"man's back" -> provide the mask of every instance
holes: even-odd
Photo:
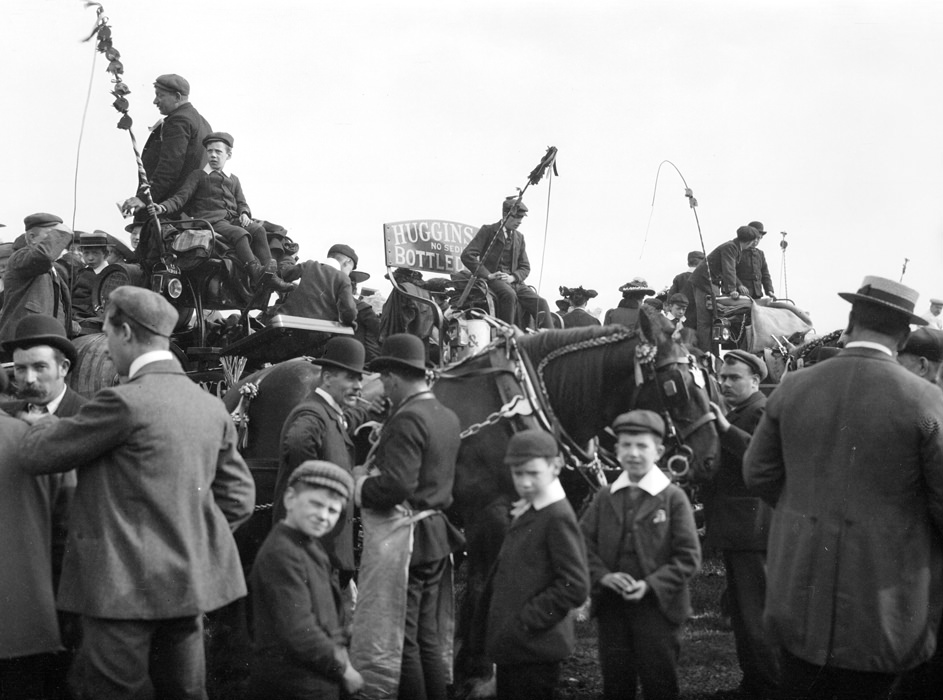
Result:
[[[936,388],[905,371],[888,354],[855,347],[822,364],[789,376],[770,398],[766,412],[743,459],[746,485],[775,505],[769,544],[769,582],[766,617],[775,637],[792,654],[812,664],[872,672],[894,673],[911,668],[930,657],[943,603],[938,594],[943,582],[943,551],[939,535],[943,528],[943,406]]]
[[[317,319],[338,321],[346,325],[352,325],[356,318],[356,307],[352,292],[351,284],[348,276],[329,264],[309,260],[303,263],[298,263],[284,272],[283,279],[290,282],[299,279],[298,287],[289,293],[287,299],[276,307],[275,313]]]
[[[235,451],[235,429],[222,404],[187,378],[174,360],[146,364],[128,384],[103,390],[73,418],[34,427],[25,443],[26,467],[36,471],[61,470],[70,463],[78,464],[78,480],[59,595],[60,608],[96,617],[127,619],[160,619],[192,615],[218,608],[246,594],[241,567],[229,527],[249,517],[254,501],[254,486],[244,462]]]

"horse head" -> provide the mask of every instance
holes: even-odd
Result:
[[[665,467],[674,480],[681,481],[691,477],[706,478],[713,474],[713,465],[719,453],[719,440],[714,421],[716,416],[711,408],[711,376],[683,346],[672,337],[673,326],[660,314],[643,307],[638,328],[640,341],[635,350],[636,360],[634,396],[631,403],[633,407],[653,410],[661,415],[666,425],[665,448]]]

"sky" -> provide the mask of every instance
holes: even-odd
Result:
[[[734,237],[737,226],[760,219],[769,233],[762,243],[777,291],[810,312],[821,334],[845,325],[849,306],[836,293],[856,290],[865,275],[878,275],[902,281],[919,292],[918,314],[927,310],[929,297],[943,297],[943,97],[943,3],[919,0],[735,0],[695,1],[429,0],[319,2],[310,0],[105,0],[104,5],[125,70],[135,134],[141,145],[159,115],[153,104],[153,80],[162,73],[179,73],[191,83],[191,101],[215,129],[230,132],[236,141],[229,169],[240,177],[254,215],[282,224],[300,245],[302,258],[320,259],[338,241],[354,246],[372,285],[386,292],[382,223],[416,219],[444,219],[478,226],[499,220],[501,201],[521,188],[549,145],[558,147],[558,177],[543,180],[524,194],[530,213],[523,226],[532,267],[530,281],[552,303],[561,284],[598,290],[589,307],[614,307],[620,285],[639,275],[659,290],[685,267],[686,252],[702,247],[682,179],[671,166],[658,167],[665,159],[675,164],[693,191],[707,251]],[[3,2],[0,89],[6,97],[0,127],[0,239],[13,240],[27,214],[48,210],[82,230],[102,229],[128,240],[116,205],[136,190],[136,167],[127,132],[117,129],[105,60],[84,39],[95,24],[95,12],[79,0]],[[779,245],[786,231],[785,262]]]

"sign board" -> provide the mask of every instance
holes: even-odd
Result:
[[[384,224],[385,255],[386,265],[392,268],[400,267],[448,275],[463,270],[464,266],[460,259],[461,253],[477,232],[479,227],[455,222],[427,219],[419,219]]]

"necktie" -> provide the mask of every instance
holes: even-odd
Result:
[[[44,415],[50,413],[45,405],[29,404],[28,409],[28,413],[31,415]]]

